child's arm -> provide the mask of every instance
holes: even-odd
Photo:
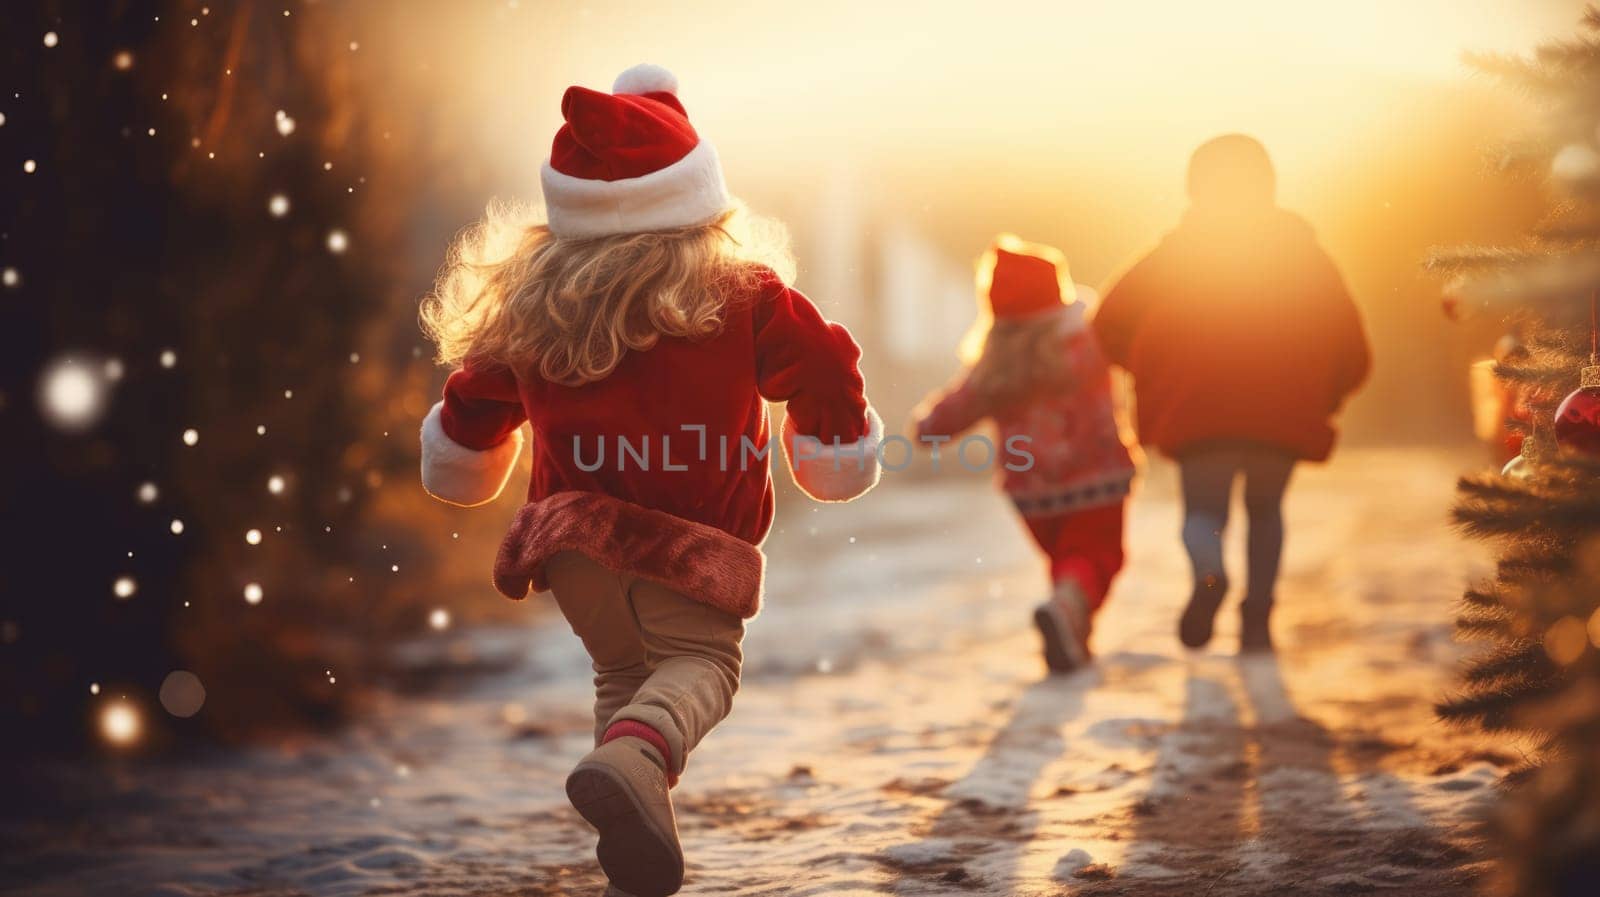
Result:
[[[1129,364],[1133,342],[1149,307],[1157,301],[1160,288],[1156,281],[1156,266],[1153,253],[1144,257],[1124,273],[1105,294],[1092,319],[1091,324],[1101,349],[1109,361],[1124,368]]]
[[[987,415],[976,389],[971,384],[968,374],[962,374],[943,390],[932,394],[922,402],[913,413],[913,423],[918,442],[930,437],[953,437],[974,426]]]
[[[433,406],[422,424],[422,483],[427,493],[440,500],[467,508],[481,505],[496,499],[504,488],[521,453],[524,440],[520,428],[526,417],[513,373],[501,365],[468,360],[462,369],[452,373],[445,384],[443,400]]]
[[[1370,373],[1371,361],[1370,350],[1360,313],[1337,267],[1331,258],[1319,248],[1318,268],[1315,287],[1321,294],[1327,307],[1327,318],[1324,336],[1335,348],[1335,369],[1333,373],[1336,411],[1353,392],[1360,387]]]
[[[859,367],[860,349],[844,326],[826,321],[809,299],[770,275],[763,283],[754,314],[757,389],[769,401],[788,403],[781,441],[796,483],[813,498],[824,501],[848,501],[870,489],[879,480],[878,448],[882,438],[882,422],[868,404]]]

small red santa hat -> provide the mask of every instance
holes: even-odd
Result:
[[[1064,253],[1053,247],[1024,241],[1012,234],[1001,234],[979,263],[978,290],[987,299],[992,316],[997,319],[1027,317],[1074,301],[1075,288],[1070,278]]]
[[[712,221],[732,206],[715,148],[695,132],[676,93],[678,84],[672,73],[659,66],[642,63],[623,72],[615,81],[611,95],[577,86],[567,89],[560,106],[565,122],[554,139],[550,158],[542,165],[541,180],[550,228],[558,238],[585,238],[685,227]]]

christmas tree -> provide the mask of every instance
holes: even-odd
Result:
[[[1444,719],[1532,736],[1541,749],[1511,782],[1496,820],[1501,892],[1526,897],[1600,893],[1600,354],[1596,314],[1600,277],[1600,10],[1589,9],[1579,38],[1543,45],[1530,57],[1478,57],[1474,64],[1519,88],[1540,104],[1543,131],[1503,152],[1504,169],[1539,174],[1555,187],[1550,212],[1520,246],[1447,250],[1436,254],[1430,265],[1450,276],[1450,302],[1463,310],[1485,310],[1508,318],[1513,329],[1498,353],[1495,373],[1507,392],[1522,450],[1501,472],[1463,479],[1454,518],[1465,532],[1493,543],[1499,552],[1493,578],[1467,591],[1458,623],[1460,633],[1488,644],[1464,669],[1458,691],[1438,708]]]
[[[14,734],[3,751],[71,741],[98,730],[112,743],[198,729],[235,737],[269,726],[337,718],[351,690],[331,687],[337,675],[367,662],[377,580],[393,566],[359,524],[371,493],[391,473],[413,465],[410,423],[386,440],[397,410],[372,398],[427,362],[371,334],[396,297],[397,217],[367,195],[367,175],[384,171],[378,123],[363,117],[351,60],[359,49],[332,11],[313,6],[218,2],[201,4],[44,5],[43,11],[12,10],[6,36],[0,267],[0,425],[7,459],[0,487],[8,537],[0,542],[0,729]]]

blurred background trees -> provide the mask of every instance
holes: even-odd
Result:
[[[199,726],[228,737],[336,719],[374,668],[374,649],[402,625],[390,568],[409,546],[368,525],[375,491],[411,470],[414,415],[397,397],[422,393],[429,369],[393,308],[422,288],[407,257],[404,210],[416,156],[394,151],[380,119],[360,114],[363,77],[338,17],[318,7],[242,4],[113,4],[91,10],[64,3],[9,17],[5,68],[5,202],[3,364],[6,538],[0,541],[2,727],[43,742],[82,737],[85,722],[117,704],[151,737]],[[188,719],[161,710],[163,680],[179,668],[198,675],[206,712]],[[177,680],[175,698],[184,707],[198,699],[192,680]]]

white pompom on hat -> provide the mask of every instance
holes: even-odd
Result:
[[[612,87],[612,94],[644,94],[654,92],[661,92],[677,95],[679,85],[676,76],[664,67],[649,63],[642,63],[631,67],[617,76]]]

